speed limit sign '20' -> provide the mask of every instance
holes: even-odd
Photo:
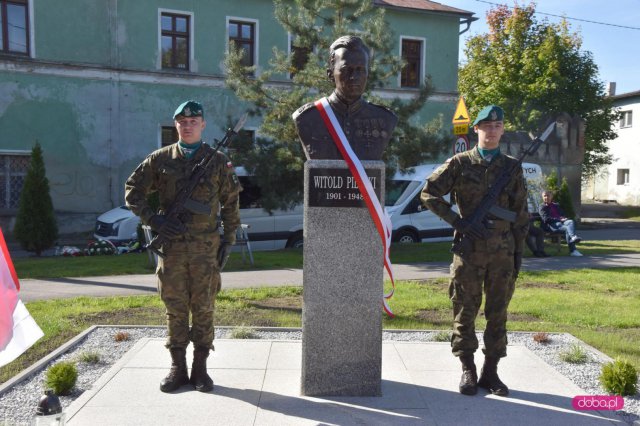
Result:
[[[453,150],[454,155],[465,151],[469,150],[469,144],[468,137],[465,135],[457,135],[457,138],[454,144],[454,148]]]

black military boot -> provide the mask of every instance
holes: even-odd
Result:
[[[180,387],[189,383],[185,355],[187,351],[183,348],[171,348],[170,350],[172,362],[169,374],[160,382],[160,390],[163,392],[172,392],[176,390]]]
[[[459,357],[462,364],[462,368],[463,372],[461,378],[459,386],[459,393],[466,395],[475,395],[477,392],[477,373],[473,354],[469,355],[465,355]]]
[[[194,355],[191,374],[189,382],[194,386],[197,391],[204,392],[210,392],[213,388],[213,381],[207,372],[206,360],[209,355],[209,348],[205,347],[196,347],[194,350]]]
[[[488,390],[493,394],[499,396],[507,396],[509,393],[509,389],[500,379],[497,374],[497,365],[500,358],[494,357],[485,357],[485,361],[481,371],[481,375],[477,385]]]

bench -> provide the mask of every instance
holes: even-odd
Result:
[[[562,247],[562,243],[565,242],[565,237],[566,233],[562,230],[553,231],[549,230],[545,230],[542,226],[541,217],[536,212],[533,216],[531,223],[532,226],[534,224],[544,230],[544,235],[544,240],[550,243],[554,246],[556,250],[556,254],[560,253]]]
[[[560,230],[561,231],[545,231],[544,235],[544,239],[554,245],[556,249],[556,254],[560,253],[562,246],[562,242],[564,242],[566,233]]]

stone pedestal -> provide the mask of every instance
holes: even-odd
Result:
[[[341,160],[308,160],[305,164],[304,252],[302,370],[301,393],[308,396],[381,396],[382,303],[383,291],[383,249],[381,241],[366,205],[358,199],[360,194],[352,179],[346,163]],[[384,162],[366,160],[363,164],[377,193],[384,194]]]

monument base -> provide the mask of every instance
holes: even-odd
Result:
[[[380,237],[366,207],[319,207],[309,206],[310,176],[312,169],[349,169],[343,160],[308,160],[305,164],[305,191],[304,244],[302,370],[301,393],[307,396],[381,396],[383,264],[383,249]],[[362,162],[369,175],[370,170],[381,173],[382,179],[376,180],[380,193],[384,195],[384,162]],[[335,187],[330,194],[340,194],[340,188]]]

